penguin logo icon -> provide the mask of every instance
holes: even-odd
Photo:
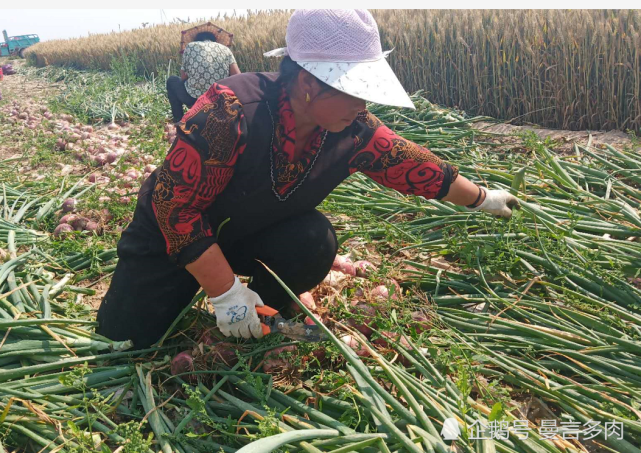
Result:
[[[444,440],[450,441],[457,440],[461,434],[459,424],[455,418],[447,418],[444,422],[443,427],[441,431],[441,435]]]

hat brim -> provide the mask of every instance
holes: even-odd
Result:
[[[296,63],[323,82],[340,91],[360,99],[378,104],[416,109],[410,98],[384,57],[376,61],[347,63],[327,62],[300,62]]]

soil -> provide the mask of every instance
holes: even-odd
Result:
[[[621,131],[616,130],[610,131],[576,131],[549,129],[541,128],[535,125],[517,126],[505,123],[492,123],[480,122],[475,124],[476,128],[484,132],[489,132],[495,134],[502,134],[502,137],[496,137],[491,141],[510,147],[517,148],[521,148],[522,141],[518,135],[528,131],[534,132],[540,139],[545,140],[547,137],[556,143],[553,149],[560,153],[568,153],[573,152],[573,147],[574,143],[584,146],[588,144],[591,136],[591,146],[596,146],[608,144],[618,149],[631,148],[634,144],[629,135]]]

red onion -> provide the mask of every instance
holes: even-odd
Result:
[[[385,348],[392,348],[391,342],[393,343],[398,342],[406,348],[411,349],[410,345],[404,337],[396,333],[387,331],[382,331],[380,337],[372,341],[372,343]]]
[[[193,358],[190,351],[183,351],[178,354],[172,359],[171,364],[171,374],[175,375],[187,372],[193,371],[194,367]]]
[[[306,316],[304,320],[304,324],[307,325],[316,325],[314,321],[308,316]]]
[[[323,283],[335,289],[340,289],[341,285],[349,278],[349,276],[338,271],[331,270],[328,274],[323,281]]]
[[[208,358],[212,364],[223,364],[230,367],[235,365],[238,361],[238,356],[236,352],[239,348],[239,346],[235,344],[227,342],[221,342],[213,345],[210,350],[208,354]]]
[[[128,169],[125,175],[133,180],[139,179],[141,175],[140,172],[134,169]]]
[[[109,210],[110,209],[105,208],[101,210],[101,213],[104,219],[104,221],[108,221],[106,222],[113,220],[113,216]],[[109,201],[111,199],[108,197],[103,197],[105,198]],[[102,197],[100,197],[100,198],[104,198]]]
[[[313,296],[308,292],[299,295],[299,299],[304,306],[310,310],[314,312],[317,308]],[[293,299],[290,304],[291,310],[295,313],[302,313],[302,310],[296,302]]]
[[[368,277],[369,275],[377,270],[375,266],[370,262],[365,260],[360,260],[356,262],[355,261],[354,266],[356,270],[356,275],[359,277]]]
[[[62,207],[62,211],[65,212],[72,212],[76,209],[77,201],[73,198],[68,198],[63,202]]]
[[[387,300],[389,296],[389,292],[386,286],[384,285],[379,285],[372,290],[370,294],[372,298],[377,299]]]
[[[321,363],[325,361],[327,357],[327,353],[325,348],[321,346],[314,348],[314,350],[309,354]]]
[[[402,290],[399,284],[398,283],[395,279],[389,279],[387,282],[387,287],[389,288],[393,287],[394,288],[394,292],[393,299],[401,296],[402,294]]]
[[[365,347],[365,346],[360,343],[357,339],[350,335],[345,335],[341,337],[340,336],[340,340],[352,349],[353,349],[358,356],[363,357],[369,357],[370,355],[369,351]]]
[[[335,258],[331,269],[337,271],[341,272],[347,275],[356,276],[356,270],[353,263],[350,258],[346,254],[346,256],[337,255]]]
[[[84,230],[89,221],[90,220],[84,217],[78,216],[70,222],[70,224],[76,231],[80,231]]]
[[[345,259],[344,257],[340,255],[336,255],[336,257],[335,257],[332,265],[331,270],[340,271],[340,268],[342,263]]]
[[[265,373],[274,374],[291,371],[293,367],[292,362],[286,358],[278,357],[282,353],[295,353],[297,350],[296,346],[285,346],[274,349],[266,353],[263,365],[263,370]]]
[[[152,173],[157,168],[156,165],[151,164],[147,164],[144,168],[144,172],[147,173]]]
[[[370,326],[373,326],[377,310],[374,306],[361,303],[355,306],[352,312],[354,315],[358,315],[358,319],[352,318],[348,319],[347,323],[363,334],[365,336],[369,338],[373,332]]]
[[[415,330],[419,334],[424,331],[431,329],[431,319],[424,313],[420,311],[415,311],[411,315],[413,322],[411,325]]]
[[[107,162],[107,155],[103,153],[101,153],[99,154],[94,156],[92,160],[98,166],[104,166]]]
[[[114,163],[118,158],[118,154],[112,151],[106,154],[105,158],[108,163]]]
[[[99,224],[97,222],[93,221],[88,221],[85,226],[84,229],[84,230],[92,232],[98,232],[100,228]]]
[[[376,287],[372,290],[370,294],[372,298],[376,299],[387,300],[390,298],[390,292],[388,287],[393,287],[394,289],[393,296],[392,294],[391,299],[396,300],[398,299],[401,292],[400,287],[396,281],[392,279],[388,285],[380,285]]]
[[[67,223],[68,224],[76,218],[76,215],[74,214],[66,214],[59,220],[59,224]]]
[[[65,235],[73,231],[73,227],[71,225],[67,224],[59,224],[55,229],[53,235],[56,237],[60,237]]]
[[[200,343],[202,343],[208,346],[211,346],[220,341],[219,337],[223,337],[221,335],[216,327],[212,327],[205,330],[201,335],[198,341]]]

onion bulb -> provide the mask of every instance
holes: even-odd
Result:
[[[58,238],[59,237],[65,236],[67,234],[72,232],[73,231],[73,227],[71,225],[67,224],[59,224],[55,229],[53,235]]]
[[[183,351],[178,354],[172,359],[171,364],[171,374],[175,375],[187,372],[193,371],[194,367],[193,358],[190,351]]]
[[[354,265],[356,272],[357,277],[367,277],[371,274],[377,270],[375,265],[370,262],[365,260],[360,260],[356,262],[355,261]]]
[[[369,357],[370,355],[369,351],[355,338],[351,335],[345,335],[340,337],[340,340],[352,349],[353,349],[356,354],[361,357]]]
[[[62,207],[62,211],[68,213],[68,212],[72,212],[75,210],[77,203],[76,199],[72,198],[68,198],[63,202]]]

